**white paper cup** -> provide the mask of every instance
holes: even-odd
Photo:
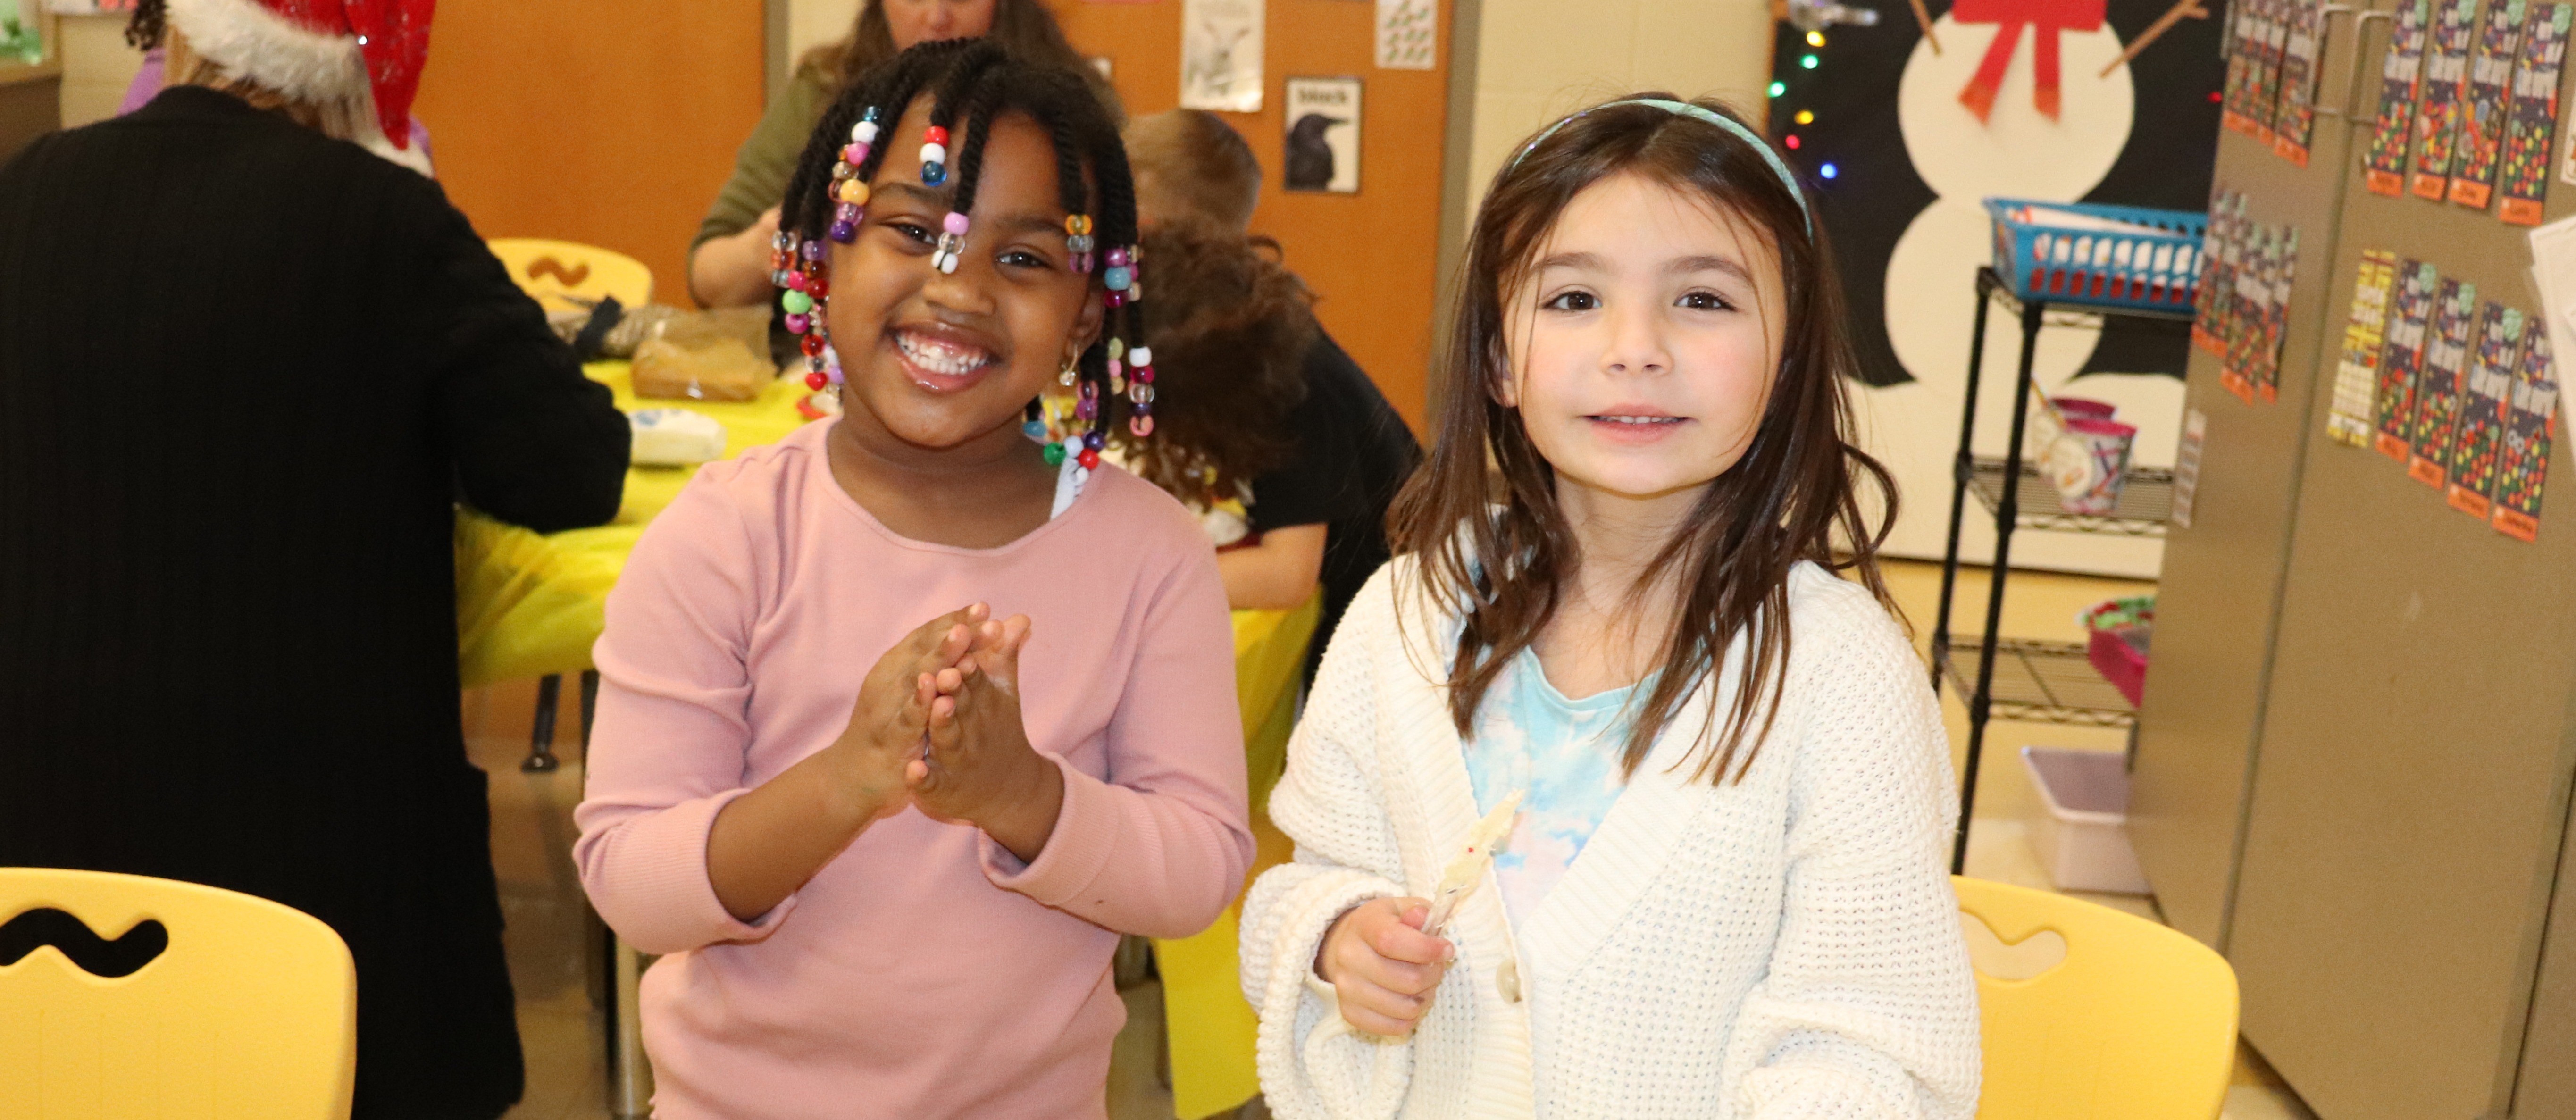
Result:
[[[2052,451],[2052,481],[2058,484],[2062,507],[2072,514],[2107,515],[2115,511],[2137,431],[2133,426],[2104,419],[2069,416],[2066,433]],[[2061,473],[2056,470],[2058,458],[2073,459],[2072,449],[2080,449],[2088,462],[2079,479],[2073,471]]]

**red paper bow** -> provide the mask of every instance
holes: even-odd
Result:
[[[1999,26],[1974,76],[1958,97],[1982,121],[1987,121],[2025,23],[2034,31],[2034,103],[2041,113],[2054,120],[2060,117],[2061,97],[2059,31],[2095,31],[2103,25],[2107,0],[1957,0],[1950,14],[1956,23],[1994,23]]]

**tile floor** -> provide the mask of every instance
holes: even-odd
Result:
[[[567,694],[555,737],[564,766],[552,774],[523,774],[536,688],[524,680],[464,694],[462,704],[470,756],[491,775],[494,851],[528,1073],[526,1096],[508,1120],[606,1120],[609,1112],[602,1016],[597,1012],[597,928],[582,898],[570,858],[572,806],[580,799],[578,713]],[[2021,821],[2035,803],[2018,761],[2017,748],[2027,743],[2115,750],[2126,743],[2121,731],[1996,722],[1989,731],[1968,858],[1969,875],[2044,888],[2051,886],[2024,836]],[[1160,1084],[1161,1024],[1159,985],[1150,982],[1125,992],[1131,1023],[1116,1044],[1108,1093],[1112,1120],[1171,1120],[1171,1093]],[[2040,573],[2013,575],[2001,629],[2014,636],[2076,640],[2076,610],[2114,595],[2137,594],[2150,584]],[[2312,1115],[2252,1051],[2242,1048],[2222,1120],[2315,1120]],[[1889,584],[1921,643],[1929,642],[1940,577],[1938,565],[1898,562],[1888,568]],[[1971,568],[1962,572],[1958,611],[1963,632],[1979,629],[1985,573]],[[1955,751],[1964,753],[1967,729],[1964,709],[1947,688],[1943,698]],[[2154,918],[2152,900],[2132,896],[2083,895],[2104,904]],[[1241,1120],[1267,1118],[1255,1104]]]

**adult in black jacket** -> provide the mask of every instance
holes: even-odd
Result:
[[[619,506],[630,438],[626,423],[434,183],[414,171],[219,89],[178,84],[133,115],[41,139],[0,172],[0,864],[115,870],[210,884],[278,900],[327,921],[351,947],[358,975],[358,1117],[493,1117],[520,1097],[522,1071],[489,849],[485,776],[465,760],[459,715],[452,536],[457,501],[543,532],[609,521]]]

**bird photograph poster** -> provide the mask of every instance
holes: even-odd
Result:
[[[1362,82],[1357,77],[1290,77],[1285,84],[1284,188],[1291,191],[1355,194],[1359,188]]]

